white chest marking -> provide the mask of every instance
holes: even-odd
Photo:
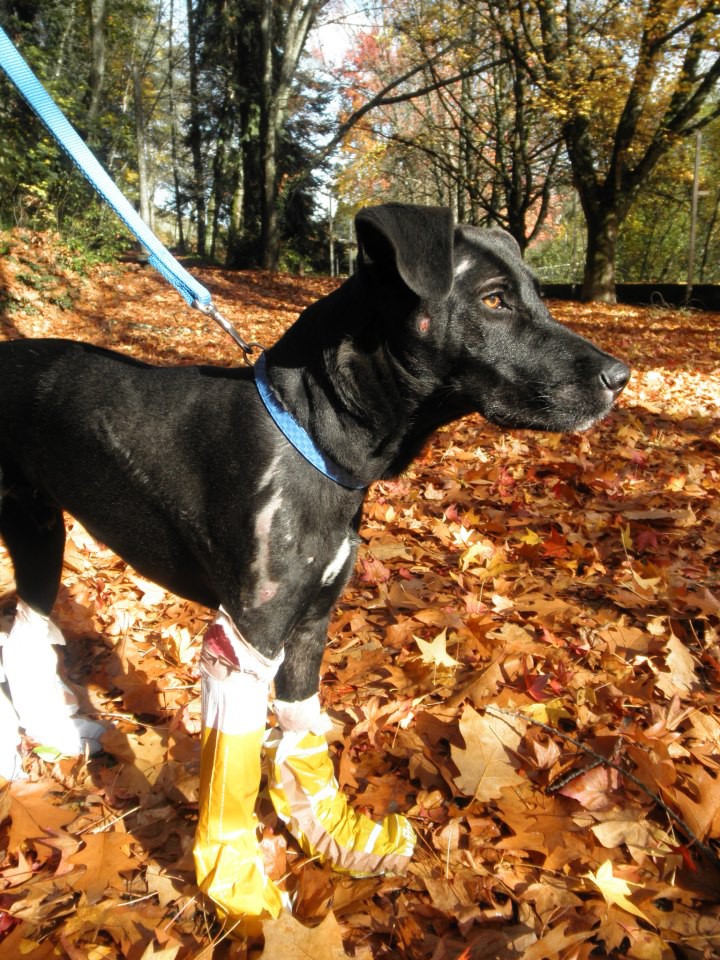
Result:
[[[278,490],[258,514],[255,523],[256,556],[251,567],[256,577],[256,583],[254,599],[254,606],[260,606],[274,597],[280,584],[270,578],[270,536],[273,520],[283,503],[282,490]]]
[[[278,472],[277,468],[281,458],[281,454],[277,454],[273,459],[266,471],[263,475],[259,483],[258,489],[263,489],[271,484]]]
[[[324,569],[321,579],[321,584],[324,586],[333,582],[340,574],[344,568],[351,552],[351,547],[350,538],[347,536],[340,546],[335,556],[328,566]]]

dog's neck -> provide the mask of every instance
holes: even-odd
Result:
[[[382,299],[355,275],[324,300],[310,306],[267,354],[268,379],[282,404],[311,436],[316,444],[366,486],[377,479],[395,476],[402,472],[418,453],[433,430],[468,411],[459,403],[439,402],[443,386],[436,370],[410,370],[402,346],[403,332],[407,330],[409,319],[420,311],[417,299],[404,288],[384,290]],[[346,321],[339,326],[332,323],[339,315]]]

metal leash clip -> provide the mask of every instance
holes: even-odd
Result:
[[[245,341],[230,322],[221,314],[212,301],[205,303],[195,300],[193,306],[200,310],[204,314],[210,317],[214,320],[222,327],[225,332],[231,336],[243,352],[245,362],[251,366],[250,355],[257,350],[263,352],[263,346],[256,342],[249,342]]]

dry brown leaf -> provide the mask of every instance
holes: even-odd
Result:
[[[351,881],[300,857],[291,841],[285,863],[297,913],[315,924],[335,910],[348,953],[369,960],[400,950],[421,960],[604,956],[670,960],[666,945],[692,956],[717,953],[717,872],[630,779],[603,772],[569,784],[577,800],[544,791],[557,772],[584,767],[583,745],[622,744],[621,762],[711,844],[720,832],[717,783],[720,716],[720,616],[716,565],[720,544],[717,314],[569,303],[551,305],[561,320],[632,362],[633,378],[612,416],[583,434],[505,433],[471,416],[438,431],[404,477],[372,485],[361,525],[361,562],[332,618],[322,695],[336,718],[342,778],[354,802],[411,811],[420,839],[409,879]],[[241,943],[213,945],[213,932],[193,897],[191,848],[197,798],[199,698],[195,661],[210,612],[158,590],[70,521],[63,584],[54,615],[69,641],[63,653],[71,678],[90,689],[93,706],[121,725],[105,742],[112,759],[48,766],[29,756],[26,798],[2,794],[4,906],[0,911],[0,956],[76,954],[87,960],[114,960],[184,945],[177,957],[241,956]],[[0,301],[0,336],[74,336],[154,362],[237,362],[232,348],[197,311],[187,311],[152,272],[130,265],[93,267],[82,281],[82,309],[65,310],[28,296],[22,273],[48,277],[59,294],[79,283],[50,234],[3,234],[10,250],[0,263],[0,286],[20,296],[12,311]],[[197,272],[228,317],[252,338],[271,344],[304,305],[336,286],[336,281],[200,267]],[[610,857],[615,877],[645,884],[632,898],[663,934],[655,935],[582,876]],[[95,822],[100,809],[111,826],[107,864],[93,840],[72,855],[62,838]],[[533,737],[487,733],[493,705],[526,715]],[[455,665],[445,670],[421,662],[413,635],[431,640],[444,632]],[[0,545],[1,628],[6,628],[13,606],[13,577],[6,551]],[[55,850],[42,843],[46,828],[59,834]],[[106,899],[88,905],[83,884]],[[330,924],[330,949],[342,950]],[[286,836],[273,819],[273,842]],[[431,902],[422,878],[435,883]]]
[[[699,688],[699,684],[696,661],[689,649],[675,634],[671,634],[666,644],[667,655],[666,664],[669,674],[660,674],[657,681],[657,686],[670,698],[680,693],[686,693]]]
[[[483,715],[479,714],[468,704],[463,711],[459,725],[465,744],[465,748],[451,747],[451,756],[460,773],[456,780],[459,788],[465,795],[470,796],[481,802],[486,802],[499,798],[504,790],[518,785],[523,782],[517,771],[520,765],[514,754],[527,727],[523,720],[488,711]]]
[[[312,927],[306,926],[289,914],[283,913],[278,919],[263,922],[263,931],[265,946],[262,956],[270,960],[311,960],[344,960],[348,955],[344,949],[339,925],[334,915],[329,912],[319,925]]]
[[[71,864],[85,867],[85,873],[74,888],[84,890],[89,904],[93,904],[100,900],[108,887],[113,887],[124,892],[127,883],[120,874],[138,867],[138,860],[128,852],[131,840],[126,833],[108,832],[104,831],[96,834],[87,833],[83,836],[84,846],[70,857]]]
[[[9,815],[11,820],[8,842],[8,849],[13,850],[21,846],[28,840],[35,838],[44,838],[46,831],[59,831],[76,817],[75,812],[62,804],[63,794],[59,791],[53,791],[50,784],[44,782],[16,781],[8,787],[8,795],[10,799]]]

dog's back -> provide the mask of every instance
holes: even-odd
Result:
[[[249,371],[194,366],[158,367],[88,344],[59,340],[25,340],[0,343],[0,500],[6,503],[0,515],[0,533],[12,541],[14,532],[7,530],[12,518],[16,529],[27,518],[25,535],[30,536],[30,525],[58,524],[57,511],[66,510],[81,521],[88,530],[139,569],[176,592],[209,604],[218,599],[198,582],[198,553],[208,536],[204,528],[208,478],[217,464],[218,490],[222,485],[220,462],[229,424],[238,423],[237,445],[252,433],[253,414],[258,407]]]

